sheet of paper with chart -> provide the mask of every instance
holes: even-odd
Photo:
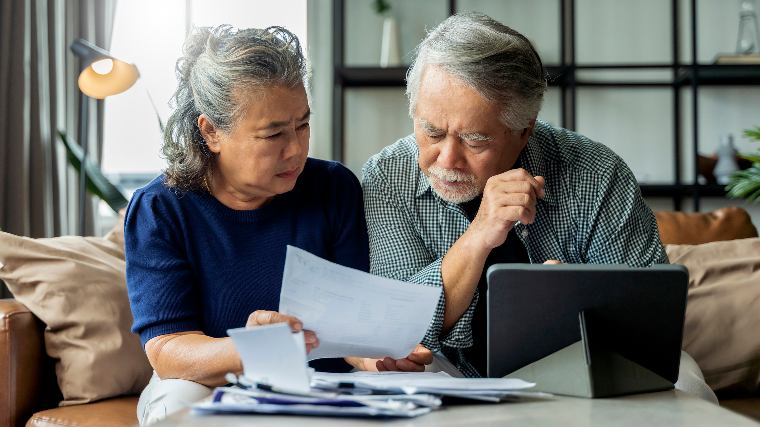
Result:
[[[402,358],[408,355],[422,339],[431,321],[440,296],[441,288],[393,280],[377,276],[329,262],[298,248],[288,246],[284,271],[279,310],[284,313],[295,316],[303,322],[304,328],[316,332],[320,345],[308,355],[309,360],[333,357],[355,356],[377,358],[383,357]]]

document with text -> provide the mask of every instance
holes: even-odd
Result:
[[[432,319],[440,297],[441,288],[399,281],[378,276],[332,263],[298,248],[288,246],[281,290],[279,311],[297,317],[303,322],[304,328],[315,332],[319,340],[319,347],[309,353],[308,359],[354,356],[376,358],[386,357],[399,358],[406,357],[422,339]]]

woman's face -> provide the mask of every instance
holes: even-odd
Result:
[[[243,210],[258,208],[276,195],[288,192],[294,188],[296,180],[302,171],[308,154],[310,131],[309,125],[310,111],[304,87],[272,86],[274,87],[240,90],[234,96],[236,102],[245,109],[229,133],[214,128],[210,121],[203,115],[198,118],[198,125],[210,150],[216,154],[215,168],[209,185],[211,194],[227,206],[234,209]]]

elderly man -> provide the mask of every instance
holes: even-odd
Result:
[[[407,93],[415,132],[374,155],[363,168],[363,185],[370,244],[370,272],[391,278],[443,287],[444,292],[423,344],[452,362],[465,376],[485,375],[485,297],[485,272],[490,264],[507,262],[556,263],[606,263],[645,266],[669,262],[660,241],[654,215],[643,201],[635,178],[624,162],[607,147],[568,130],[555,128],[536,119],[547,85],[541,59],[526,37],[482,14],[452,15],[431,32],[419,46],[417,56],[407,75]],[[702,376],[690,358],[682,364],[696,368],[695,377]]]

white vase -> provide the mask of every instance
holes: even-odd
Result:
[[[738,170],[738,165],[736,161],[736,157],[737,151],[733,143],[733,135],[729,134],[724,138],[723,138],[717,152],[718,159],[714,169],[713,173],[716,178],[717,183],[723,185],[727,184],[730,180],[731,175]]]
[[[383,25],[380,65],[382,67],[392,67],[401,65],[401,60],[399,44],[398,26],[394,17],[388,16],[384,18]]]

